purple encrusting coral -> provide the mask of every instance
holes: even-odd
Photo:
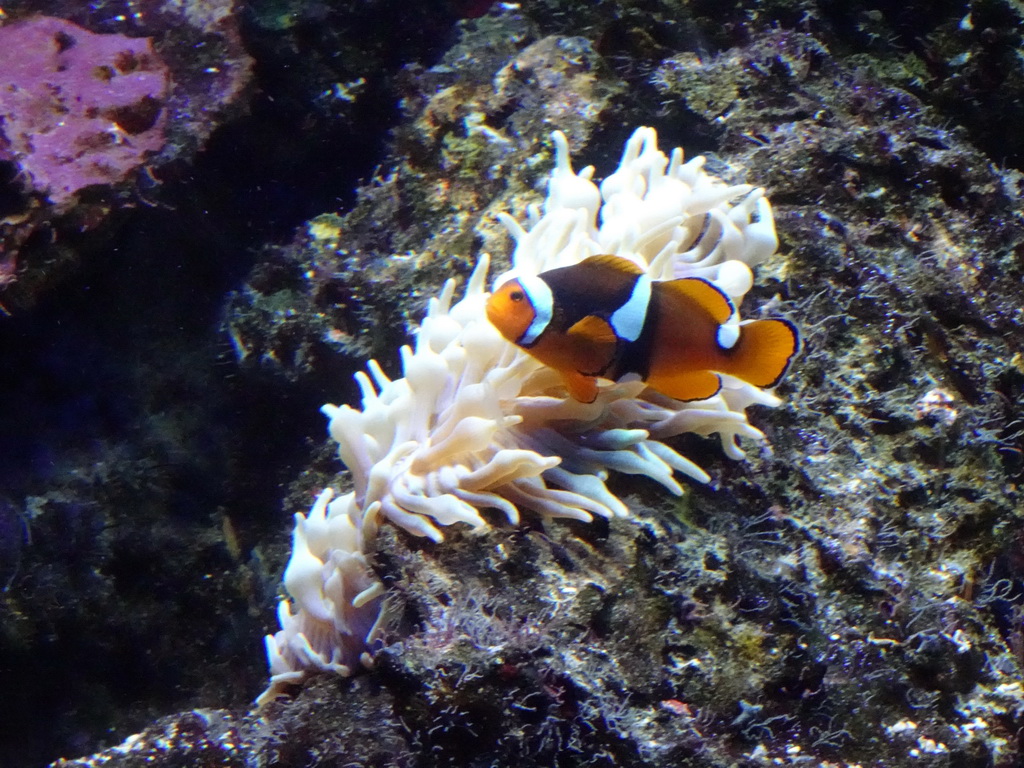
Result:
[[[120,182],[164,145],[165,100],[169,89],[169,71],[152,46],[151,38],[133,38],[118,34],[96,34],[64,19],[41,16],[0,27],[0,159],[14,162],[25,175],[27,183],[59,207],[72,202],[76,193],[87,186]]]

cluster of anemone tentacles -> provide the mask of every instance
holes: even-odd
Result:
[[[458,303],[453,280],[431,301],[413,347],[402,348],[403,377],[391,381],[374,361],[356,376],[362,393],[362,407],[324,405],[341,459],[352,475],[353,490],[337,498],[325,490],[308,515],[296,514],[292,556],[285,574],[286,597],[279,606],[280,631],[266,638],[272,684],[260,700],[267,700],[312,668],[347,674],[366,661],[379,632],[383,589],[366,560],[378,526],[386,519],[415,535],[441,541],[443,527],[460,523],[476,528],[488,525],[480,510],[497,509],[514,525],[524,508],[545,516],[583,520],[628,515],[628,507],[605,486],[609,471],[648,476],[676,494],[683,492],[675,472],[706,483],[706,472],[662,441],[680,433],[717,434],[728,456],[743,457],[737,438],[764,439],[747,420],[744,410],[751,404],[778,405],[774,394],[725,375],[720,393],[701,402],[679,402],[646,388],[641,381],[602,382],[596,401],[584,404],[568,397],[558,375],[503,338],[485,317],[489,257],[481,257]],[[750,268],[776,252],[777,244],[772,211],[763,189],[727,184],[704,170],[703,156],[685,162],[679,148],[668,157],[659,150],[653,128],[639,128],[628,141],[618,169],[596,186],[592,166],[574,174],[564,134],[553,133],[556,158],[544,207],[531,207],[525,227],[505,213],[500,216],[516,242],[511,271],[494,279],[495,286],[514,276],[535,275],[603,253],[633,260],[655,280],[700,276],[714,283],[738,304],[754,282]]]

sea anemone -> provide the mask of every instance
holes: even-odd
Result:
[[[774,394],[725,375],[721,392],[706,401],[682,403],[650,390],[640,380],[603,381],[596,401],[582,404],[567,395],[558,375],[503,338],[486,318],[488,256],[481,256],[460,300],[453,304],[456,283],[450,279],[430,303],[413,347],[402,347],[403,378],[390,380],[375,361],[356,376],[362,395],[362,407],[324,405],[340,457],[352,475],[353,490],[337,499],[322,494],[308,517],[296,514],[294,549],[284,582],[296,609],[285,599],[280,612],[282,630],[266,639],[273,683],[265,698],[312,667],[348,673],[374,640],[382,591],[364,557],[383,518],[416,535],[442,541],[441,528],[461,522],[476,529],[488,525],[480,510],[498,510],[513,525],[524,508],[545,516],[581,520],[628,515],[628,507],[605,486],[609,471],[648,476],[676,494],[683,493],[675,472],[705,483],[709,475],[662,440],[682,433],[717,434],[727,456],[742,458],[738,438],[765,439],[745,418],[748,405],[779,405]],[[495,278],[495,286],[514,276],[534,275],[600,254],[612,254],[632,260],[657,280],[696,276],[712,281],[738,303],[754,282],[750,268],[770,256],[778,248],[772,212],[763,189],[728,184],[704,171],[703,156],[684,162],[679,148],[668,157],[658,150],[655,129],[639,128],[628,141],[618,169],[596,187],[592,167],[573,173],[565,135],[553,133],[556,160],[543,208],[531,207],[525,227],[505,213],[500,218],[516,241],[511,270]]]

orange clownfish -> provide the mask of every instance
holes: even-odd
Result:
[[[597,377],[615,380],[633,373],[653,389],[675,399],[686,401],[707,399],[718,393],[722,386],[719,374],[729,374],[761,388],[775,386],[799,348],[798,332],[790,322],[780,319],[757,320],[740,324],[732,300],[712,283],[698,277],[654,282],[633,262],[613,255],[592,256],[574,266],[553,269],[536,276],[525,276],[505,282],[488,298],[487,317],[503,336],[561,374],[569,393],[580,402],[593,402],[597,395]]]

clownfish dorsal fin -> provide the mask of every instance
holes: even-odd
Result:
[[[723,324],[735,314],[735,308],[730,298],[717,287],[708,281],[701,278],[681,278],[674,280],[657,283],[671,296],[685,298],[685,302],[694,302],[707,311],[717,323]]]
[[[736,376],[753,385],[764,388],[775,386],[781,378],[799,349],[799,334],[791,322],[780,319],[767,319],[741,324],[738,342],[727,354],[728,366],[723,372]]]
[[[580,264],[610,268],[623,274],[636,276],[644,274],[644,270],[638,265],[632,261],[622,257],[609,254],[592,256],[583,260]]]
[[[585,376],[600,375],[610,364],[615,354],[619,341],[618,337],[608,321],[593,315],[589,315],[571,326],[566,333],[573,355],[573,368]]]
[[[580,402],[587,403],[592,403],[597,399],[598,389],[596,379],[578,372],[572,371],[562,371],[561,374],[563,381],[571,397]]]
[[[647,385],[661,393],[677,400],[686,401],[704,400],[713,397],[721,390],[721,381],[718,375],[709,371],[684,371],[651,376],[646,381]]]

